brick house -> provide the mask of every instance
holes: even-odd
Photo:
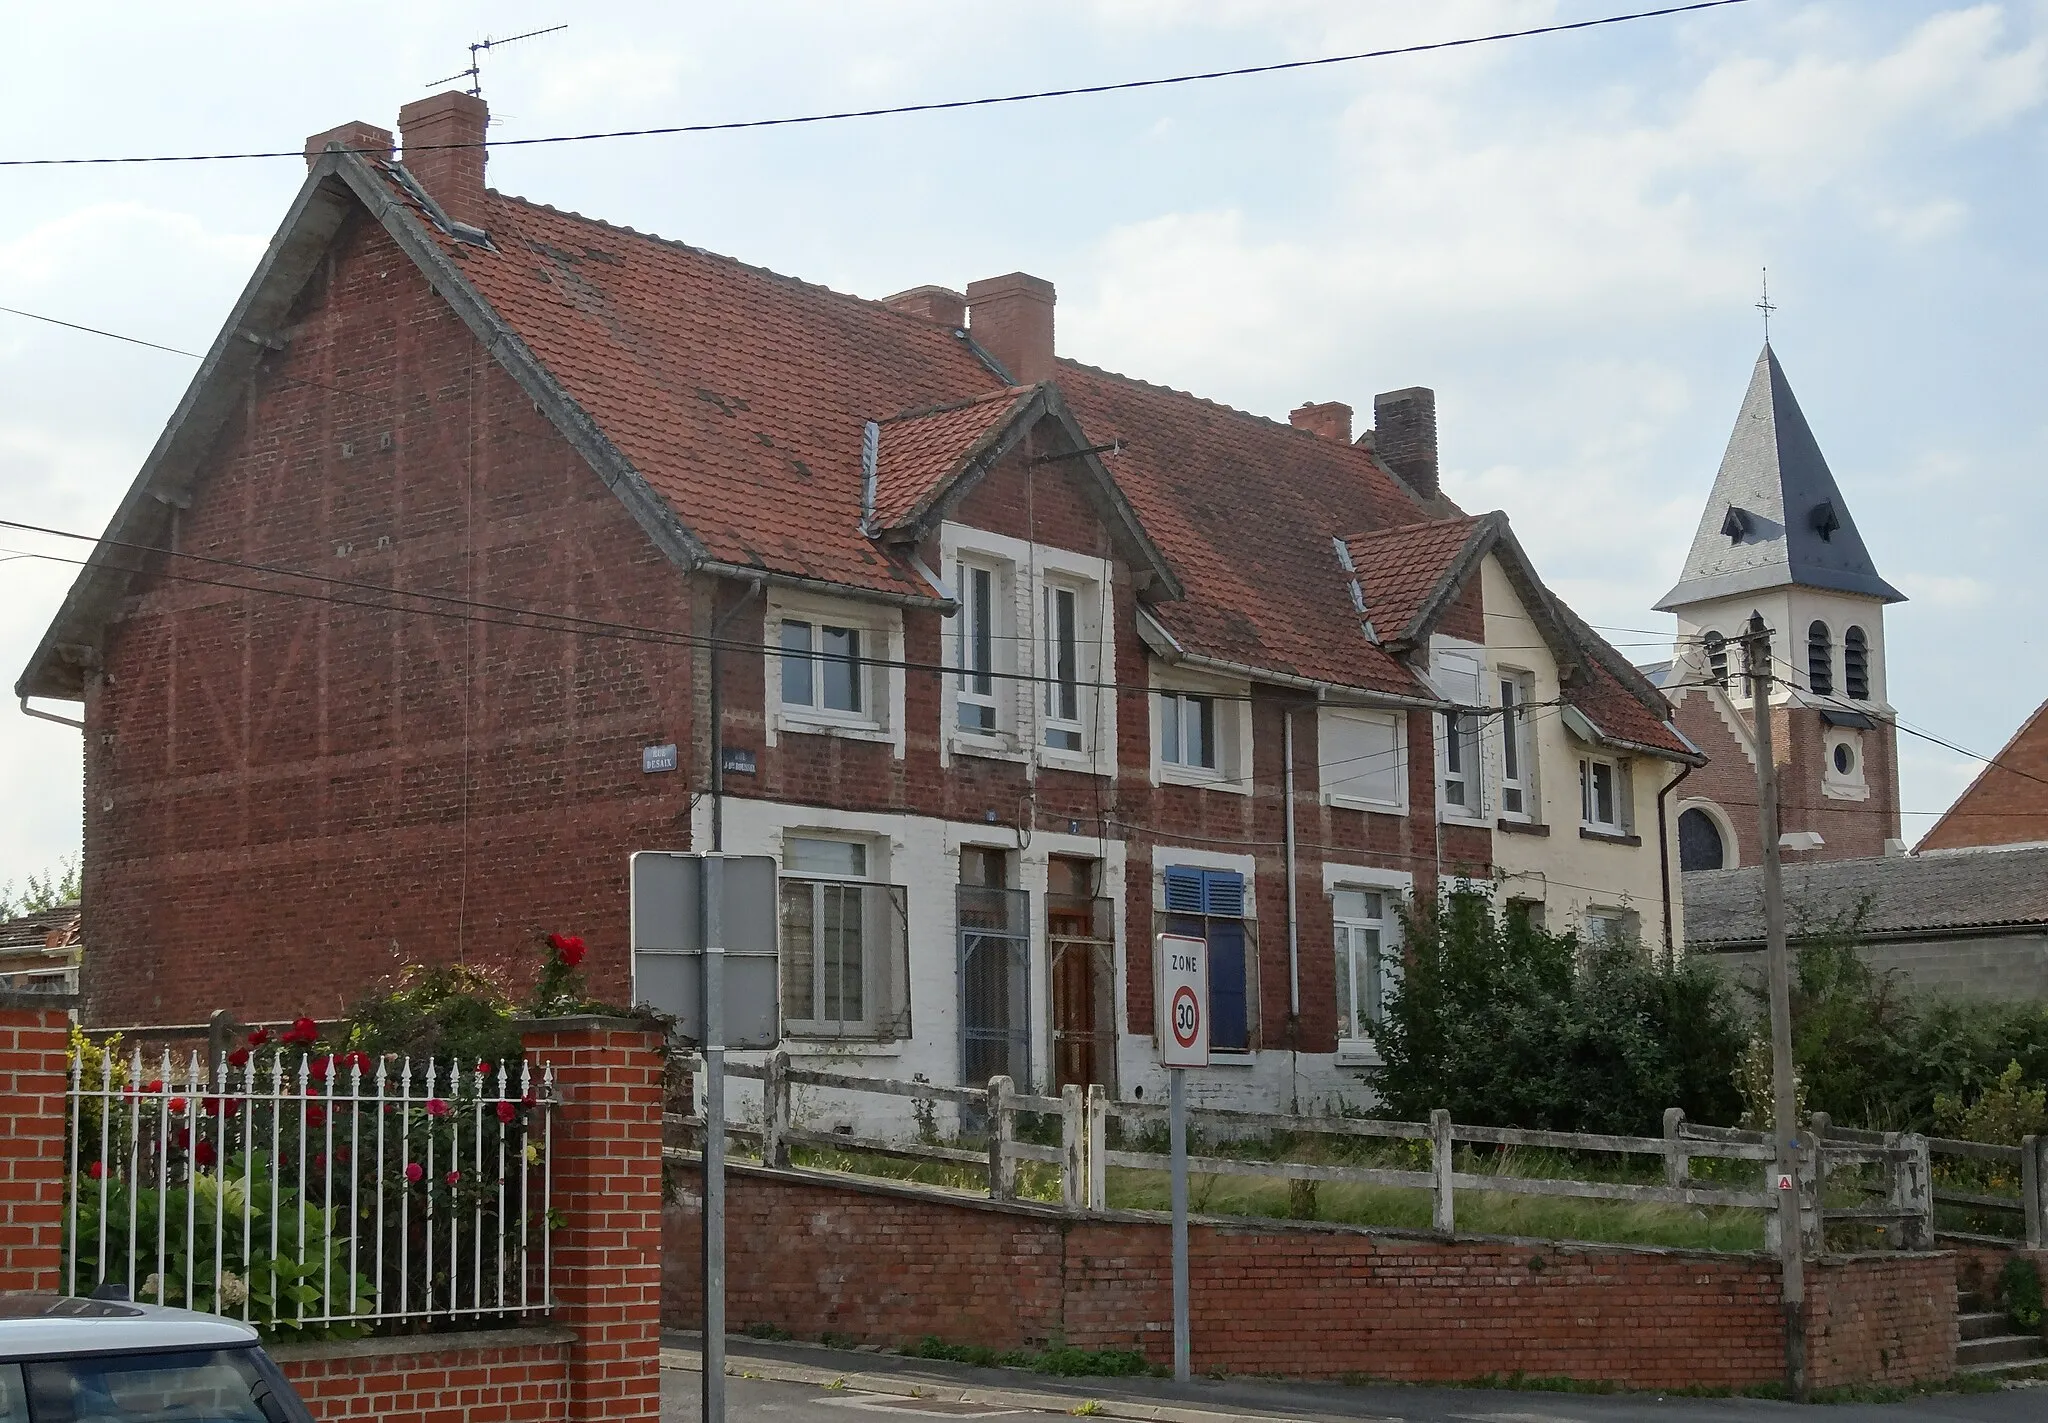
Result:
[[[1915,854],[1987,847],[2048,845],[2048,702],[2036,710],[1917,844]]]
[[[1728,869],[1760,863],[1754,724],[1740,638],[1754,617],[1771,632],[1776,681],[1769,694],[1779,775],[1780,823],[1793,861],[1863,858],[1901,851],[1895,713],[1888,700],[1884,608],[1905,598],[1881,577],[1773,350],[1767,344],[1758,360],[1679,581],[1656,606],[1678,616],[1678,638],[1674,661],[1645,670],[1669,695],[1678,729],[1710,758],[1703,772],[1688,783],[1678,805],[1681,861],[1686,870]]]
[[[573,928],[591,941],[594,990],[627,995],[625,867],[634,849],[698,847],[773,854],[782,866],[784,1008],[793,1050],[940,1081],[1101,1082],[1125,1094],[1151,1087],[1152,941],[1167,925],[1208,939],[1221,1098],[1299,1104],[1366,1091],[1373,1019],[1398,965],[1400,900],[1464,880],[1557,927],[1680,943],[1669,787],[1703,759],[1672,726],[1665,698],[1546,589],[1500,513],[1467,517],[1438,491],[1434,396],[1420,388],[1378,397],[1374,429],[1354,439],[1347,405],[1304,405],[1282,425],[1055,355],[1053,287],[1023,273],[868,302],[485,188],[482,101],[449,93],[405,107],[403,165],[387,132],[358,122],[308,140],[309,178],[16,690],[85,705],[85,1015],[99,1024],[334,1010],[410,962],[463,958],[524,979],[540,936]]]

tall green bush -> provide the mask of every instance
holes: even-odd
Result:
[[[1376,1038],[1385,1067],[1376,1085],[1389,1115],[1414,1120],[1441,1106],[1460,1122],[1638,1135],[1657,1132],[1665,1108],[1679,1105],[1693,1120],[1731,1124],[1742,1111],[1733,1072],[1748,1033],[1732,993],[1714,970],[1691,961],[1662,966],[1638,944],[1584,946],[1574,934],[1552,934],[1519,918],[1496,915],[1478,895],[1451,895],[1431,914],[1409,914],[1406,963]]]

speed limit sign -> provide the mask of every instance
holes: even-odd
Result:
[[[1156,1033],[1161,1065],[1169,1067],[1206,1067],[1209,1060],[1209,1030],[1206,982],[1207,946],[1203,940],[1181,935],[1162,935],[1157,939],[1155,958],[1160,975],[1155,1001],[1157,1016]]]

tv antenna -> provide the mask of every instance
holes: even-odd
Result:
[[[481,97],[480,66],[481,55],[495,47],[565,30],[568,23],[558,25],[501,38],[486,37],[469,45],[470,63],[466,69],[432,82],[424,87],[431,88],[465,78],[470,81],[468,91],[472,96]]]
[[[1761,300],[1755,305],[1763,317],[1764,338],[1767,346],[1770,338],[1770,318],[1779,308],[1770,301],[1768,293],[1768,268],[1764,267],[1763,272]]]

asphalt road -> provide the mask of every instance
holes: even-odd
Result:
[[[925,1398],[769,1378],[728,1377],[728,1418],[734,1423],[878,1423],[890,1418],[1057,1419],[1095,1397],[1105,1414],[1130,1419],[1168,1411],[1181,1423],[1234,1419],[1290,1419],[1310,1423],[1790,1423],[1795,1418],[1817,1423],[2044,1423],[2048,1418],[2048,1386],[1971,1395],[1938,1394],[1899,1403],[1833,1405],[1815,1409],[1761,1400],[1662,1398],[1653,1395],[1589,1396],[1529,1392],[1382,1386],[1352,1387],[1234,1381],[1180,1387],[1154,1380],[1053,1381],[1029,1373],[936,1366],[918,1360],[915,1375],[928,1385],[948,1386],[955,1398]],[[700,1376],[693,1370],[670,1367],[662,1373],[664,1423],[697,1423]],[[1050,1386],[1072,1401],[1065,1407],[1039,1409],[973,1401],[975,1389],[1045,1391]],[[885,1363],[873,1356],[855,1356],[848,1371]],[[734,1368],[773,1367],[766,1359],[734,1360]]]

